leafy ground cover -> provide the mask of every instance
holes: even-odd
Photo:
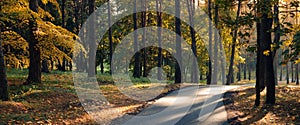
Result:
[[[276,87],[276,104],[273,106],[264,105],[266,92],[265,90],[261,92],[262,97],[261,100],[261,105],[258,107],[254,107],[255,97],[255,87],[242,87],[235,90],[230,91],[225,94],[224,99],[226,110],[228,114],[228,121],[232,124],[255,124],[259,125],[264,124],[300,124],[300,95],[300,87],[292,85],[287,86],[283,85],[279,85],[281,86]]]
[[[97,123],[85,112],[76,94],[73,83],[72,78],[71,72],[62,72],[54,71],[49,74],[43,74],[42,78],[43,82],[39,84],[26,85],[22,85],[26,78],[27,70],[18,70],[8,69],[8,78],[10,86],[10,95],[11,101],[1,102],[0,100],[0,124],[63,124],[93,124]],[[100,83],[100,89],[102,93],[108,100],[111,107],[120,112],[111,118],[112,119],[126,113],[138,112],[146,106],[148,102],[153,101],[151,100],[147,102],[143,101],[139,101],[131,99],[119,91],[118,87],[110,83],[111,77],[99,75],[97,79],[101,79],[104,84]],[[157,98],[163,96],[167,93],[171,91],[179,88],[180,85],[168,84],[162,92]],[[144,79],[140,80],[135,79],[135,83],[140,83],[132,87],[142,89],[150,87],[148,83],[143,84]],[[101,104],[101,102],[94,102],[97,104]]]

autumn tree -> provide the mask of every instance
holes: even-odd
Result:
[[[95,56],[96,52],[96,44],[95,29],[94,24],[95,26],[95,13],[94,15],[95,7],[95,0],[89,0],[89,12],[90,16],[89,23],[88,29],[89,28],[88,34],[89,44],[89,55],[88,72],[88,76],[91,77],[95,76],[96,72],[96,54]]]
[[[134,9],[133,7],[134,11],[132,12],[134,12],[133,16],[134,28],[134,49],[136,53],[135,52],[134,61],[134,66],[133,77],[138,78],[140,78],[140,62],[139,58],[140,54],[138,51],[139,50],[138,43],[138,35],[136,31],[138,29],[137,24],[137,2],[138,1],[134,0]]]
[[[240,0],[238,0],[238,7],[235,21],[233,31],[233,37],[232,39],[231,54],[229,68],[228,74],[227,76],[227,80],[226,84],[228,85],[234,82],[233,79],[233,70],[234,60],[236,48],[236,44],[238,43],[236,43],[238,35],[237,32],[238,34],[238,24],[239,24],[238,20],[239,20],[242,1]]]
[[[181,58],[182,58],[181,41],[181,22],[180,18],[179,18],[181,14],[180,1],[181,0],[175,0],[175,24],[176,40],[176,50],[177,62],[175,66],[175,83],[181,83],[182,81],[181,70],[184,70],[179,68],[181,68],[182,61]]]
[[[37,25],[36,19],[33,16],[30,20],[29,18],[29,26],[30,32],[29,30],[28,37],[29,37],[27,42],[29,42],[29,51],[30,57],[29,74],[25,84],[29,84],[34,82],[36,83],[40,83],[41,81],[41,52],[39,47],[38,46],[38,40],[36,39],[35,32],[38,30]],[[29,3],[29,8],[34,12],[38,13],[38,0],[30,0]]]
[[[1,34],[0,36],[0,100],[4,101],[8,101],[9,100],[8,91],[8,85],[7,81],[6,72],[4,60],[4,58],[2,46],[2,41]],[[1,33],[2,30],[3,24],[0,20],[0,26],[1,26],[0,30],[0,35]],[[0,14],[2,18],[1,8],[2,8],[0,5]]]

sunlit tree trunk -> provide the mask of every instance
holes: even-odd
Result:
[[[192,55],[196,58],[194,60],[192,57],[192,64],[191,75],[191,79],[192,83],[198,83],[199,81],[198,73],[199,69],[195,67],[197,67],[197,55],[196,38],[194,28],[193,30],[194,24],[194,18],[195,8],[195,4],[194,2],[196,1],[191,0],[187,0],[187,5],[189,16],[190,28],[189,26],[190,30],[190,33],[192,41],[191,47],[194,55]]]
[[[218,70],[219,61],[220,57],[219,59],[218,52],[219,48],[218,47],[219,37],[218,30],[215,30],[214,35],[214,67],[213,71],[212,84],[217,84],[218,78],[219,68]],[[214,13],[215,13],[214,19],[215,27],[218,28],[219,18],[219,6],[217,2],[215,2],[215,9]]]

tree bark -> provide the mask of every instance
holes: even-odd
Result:
[[[296,85],[299,85],[299,66],[300,65],[296,64],[296,74],[295,72],[296,78]]]
[[[292,84],[294,81],[294,65],[292,61],[291,63],[291,67],[292,79]]]
[[[194,18],[195,8],[195,4],[194,2],[196,1],[191,0],[187,0],[187,5],[189,16],[189,20],[190,24],[189,29],[190,27],[190,33],[192,41],[191,47],[194,55],[193,55],[196,59],[192,58],[192,64],[193,62],[191,69],[192,67],[191,72],[191,79],[192,83],[198,83],[199,81],[199,76],[198,78],[199,70],[197,65],[197,55],[196,38],[194,28],[193,30],[194,24]]]
[[[156,4],[157,16],[157,27],[158,43],[158,65],[156,66],[160,67],[158,69],[157,79],[160,80],[162,79],[162,69],[161,71],[162,65],[162,47],[161,49],[162,45],[162,29],[161,31],[162,25],[162,15],[161,11],[162,1],[160,0],[156,0]]]
[[[89,55],[88,59],[89,57],[88,70],[88,76],[90,77],[94,77],[96,74],[96,62],[95,64],[96,58],[96,44],[95,29],[94,24],[95,26],[95,13],[94,15],[95,7],[95,0],[89,0],[89,12],[90,16],[89,23],[89,29],[88,33],[89,43]]]
[[[289,84],[289,63],[287,63],[286,68],[286,76],[287,84]]]
[[[41,54],[40,49],[38,46],[38,42],[36,38],[35,37],[34,32],[37,31],[37,23],[35,18],[34,20],[33,16],[29,21],[29,26],[30,30],[29,35],[27,40],[29,43],[29,51],[30,59],[29,70],[29,74],[27,79],[25,83],[24,83],[25,85],[33,83],[41,83]],[[35,12],[38,13],[38,0],[30,0],[29,5],[30,9]]]
[[[147,12],[145,11],[143,12],[142,13],[142,19],[143,35],[143,39],[142,37],[143,43],[143,77],[147,77],[147,62],[146,58],[147,58],[146,50],[145,46],[146,48],[146,43],[147,39],[146,34],[147,36],[146,32],[146,28],[143,27],[146,27],[147,23]],[[143,0],[143,5],[142,5],[144,8],[144,10],[147,10],[147,0]]]
[[[209,51],[208,49],[209,57],[208,66],[207,81],[207,85],[210,85],[212,81],[211,82],[212,74],[212,22],[210,21],[212,21],[211,2],[212,4],[211,0],[208,0],[208,8],[209,24],[209,30],[208,28],[209,32],[208,30],[209,35],[208,33],[209,37]]]
[[[182,77],[181,70],[184,70],[179,68],[181,68],[182,61],[182,57],[181,42],[181,22],[180,18],[181,12],[180,4],[180,0],[175,0],[175,17],[176,15],[175,20],[175,31],[177,35],[176,36],[176,52],[177,62],[175,68],[175,83],[182,83]]]
[[[219,63],[218,50],[219,35],[217,30],[215,30],[214,35],[214,66],[213,73],[212,84],[217,84],[218,79],[218,75],[219,69],[218,70],[219,65],[218,67]],[[215,4],[215,9],[214,13],[215,13],[214,19],[215,27],[218,28],[219,18],[219,6],[216,2]]]
[[[238,81],[241,81],[241,63],[239,63],[238,66],[238,70],[237,77]]]
[[[50,73],[49,69],[48,60],[45,60],[45,58],[42,62],[42,72],[46,73]]]
[[[262,57],[263,63],[264,61],[265,75],[264,80],[266,84],[267,88],[266,99],[266,104],[271,104],[271,105],[275,104],[275,79],[273,61],[273,53],[271,50],[272,39],[271,38],[271,34],[270,30],[272,29],[272,25],[273,19],[268,17],[268,12],[272,11],[271,10],[269,3],[270,5],[270,0],[264,0],[263,3],[263,7],[261,8],[263,13],[262,17],[261,26],[261,31],[260,40],[261,38],[260,46],[262,51],[261,52],[268,50],[270,51],[270,54],[268,55],[263,54]]]
[[[0,36],[0,100],[4,101],[8,101],[9,99],[8,90],[8,86],[6,72],[4,60],[4,58],[2,46],[2,42],[1,35]],[[1,30],[2,26],[0,29],[0,35],[2,30],[2,28]],[[0,12],[1,10],[1,5],[0,7]]]
[[[139,55],[140,55],[138,51],[139,50],[138,43],[138,37],[137,39],[138,35],[137,32],[134,32],[134,49],[136,53],[135,52],[134,61],[134,68],[133,77],[138,78],[140,78],[140,68]],[[137,9],[137,2],[138,1],[134,0],[134,12],[133,17],[134,27],[134,31],[138,30],[137,29],[137,13],[136,15]]]
[[[228,85],[234,82],[232,79],[233,79],[233,70],[234,60],[236,45],[237,36],[238,26],[238,21],[240,13],[241,5],[241,0],[238,0],[238,8],[235,22],[234,29],[233,37],[232,41],[231,54],[229,69],[228,75],[227,82],[226,84]]]
[[[109,55],[110,63],[110,69],[109,73],[112,74],[112,67],[113,67],[112,63],[113,49],[113,43],[112,36],[113,38],[112,33],[112,29],[110,28],[109,29],[108,34],[109,32],[109,49],[110,57]],[[110,0],[108,0],[108,9],[107,7],[108,11],[108,23],[109,27],[112,27],[111,26],[111,7]]]

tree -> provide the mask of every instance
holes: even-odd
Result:
[[[138,1],[134,0],[134,12],[133,16],[134,28],[134,51],[136,52],[134,58],[134,66],[133,77],[138,78],[140,78],[140,64],[139,57],[140,55],[138,51],[139,50],[138,43],[138,35],[136,31],[138,27],[137,26],[137,2]]]
[[[270,16],[267,15],[271,12],[271,8],[270,1],[268,0],[263,0],[261,4],[262,6],[260,7],[262,15],[261,20],[259,32],[260,33],[259,38],[259,40],[257,44],[258,46],[258,52],[259,56],[257,60],[259,60],[258,65],[257,71],[255,72],[258,72],[257,78],[259,82],[256,86],[258,87],[261,83],[260,82],[261,79],[265,83],[267,87],[266,100],[266,104],[271,104],[271,105],[275,104],[275,79],[273,63],[273,53],[271,49],[272,40],[271,37],[271,32],[273,20]],[[256,101],[255,105],[258,106],[259,104],[259,98],[257,98]],[[260,93],[260,91],[257,87],[256,92],[256,94]]]
[[[236,46],[237,34],[238,30],[238,26],[239,22],[238,21],[240,16],[241,4],[241,0],[238,0],[238,8],[236,17],[235,22],[234,28],[232,41],[231,52],[230,62],[229,69],[227,77],[227,81],[226,84],[228,85],[234,82],[233,79],[233,71],[234,59]]]
[[[197,67],[197,53],[196,38],[196,34],[194,28],[193,30],[194,24],[195,7],[195,1],[189,0],[187,0],[187,5],[188,9],[189,17],[190,26],[189,26],[191,38],[192,39],[192,43],[191,46],[195,59],[192,60],[192,66],[193,66],[191,70],[191,80],[193,83],[197,83],[199,82],[199,78],[198,74],[199,69],[195,67]]]
[[[147,13],[148,12],[144,11],[142,13],[142,20],[143,34],[142,38],[143,44],[143,77],[146,77],[147,75],[147,59],[146,61],[147,55],[146,50],[145,46],[146,48],[146,41],[147,41],[146,37],[147,39],[146,34],[146,28],[143,27],[146,27],[147,23]],[[142,0],[142,5],[145,11],[147,8],[147,0]]]
[[[175,31],[177,35],[176,36],[176,52],[177,62],[175,68],[175,83],[181,83],[182,81],[181,70],[184,70],[179,68],[181,68],[182,61],[181,58],[182,58],[181,41],[181,20],[179,18],[181,14],[180,4],[180,0],[175,0],[175,17],[176,15],[175,20]]]
[[[162,6],[162,0],[156,0],[156,4],[157,16],[157,27],[158,43],[158,65],[156,65],[160,68],[158,68],[158,72],[157,79],[160,80],[162,79],[162,47],[161,49],[162,45],[162,28],[161,30],[162,26],[162,11],[161,13]]]
[[[8,101],[9,99],[8,90],[8,86],[6,74],[5,64],[4,62],[4,58],[2,46],[2,40],[1,35],[0,36],[0,100],[4,101]],[[1,29],[3,26],[2,27],[2,22],[0,22],[0,27],[1,25],[0,31],[0,34],[1,34],[2,29]],[[1,5],[0,8],[0,12],[2,11],[1,9]],[[0,15],[2,16],[1,12]]]
[[[96,44],[95,29],[94,24],[95,26],[95,13],[94,15],[95,7],[95,0],[89,0],[89,12],[91,20],[90,18],[89,23],[89,29],[88,33],[89,45],[89,61],[88,65],[89,63],[88,72],[88,76],[91,77],[95,76],[96,72],[96,58],[95,60],[96,56]]]
[[[209,40],[209,49],[208,51],[209,55],[208,68],[207,81],[207,85],[210,85],[211,84],[212,72],[212,63],[211,58],[212,60],[212,54],[211,56],[212,52],[212,24],[211,20],[212,22],[212,18],[211,5],[212,7],[211,2],[211,0],[208,0],[208,8],[209,24],[209,30],[208,28],[209,32],[208,30]]]
[[[38,46],[38,41],[35,36],[35,32],[38,30],[37,25],[36,18],[34,18],[33,15],[31,19],[29,19],[29,25],[30,31],[28,35],[29,35],[29,40],[26,42],[29,42],[29,50],[30,58],[29,73],[28,77],[25,83],[23,84],[30,84],[34,82],[37,83],[41,83],[41,52],[39,47]],[[38,13],[38,0],[30,0],[29,3],[29,8],[34,12]]]
[[[218,66],[219,68],[218,64],[219,64],[218,52],[219,48],[218,50],[219,35],[217,30],[215,30],[214,35],[214,69],[212,75],[213,73],[212,84],[217,84],[218,78],[218,73],[219,71]],[[214,14],[215,12],[214,21],[216,28],[218,28],[219,18],[219,2],[218,4],[216,0],[215,3],[215,9]]]
[[[110,49],[109,47],[110,59],[110,64],[111,64],[110,68],[111,66],[110,71],[110,75],[112,72],[112,66],[113,68],[111,61],[112,63],[113,49],[113,45],[112,34],[112,30],[110,27],[108,32],[109,34],[109,45]],[[108,25],[111,26],[111,5],[110,0],[108,0]]]

